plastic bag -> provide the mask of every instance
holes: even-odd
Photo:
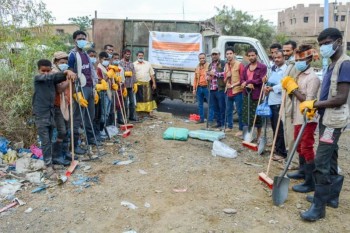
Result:
[[[256,111],[256,115],[264,117],[267,117],[271,118],[272,114],[272,112],[270,106],[268,104],[267,97],[264,102],[261,104],[257,106]]]
[[[189,130],[185,128],[181,128],[169,127],[163,134],[163,139],[168,140],[175,140],[186,141],[188,138],[188,134]]]
[[[9,142],[6,138],[2,137],[0,137],[0,152],[6,154],[7,152],[7,148],[8,150],[7,146],[9,143]]]
[[[219,141],[214,141],[213,145],[212,154],[214,156],[219,156],[227,158],[233,158],[237,157],[237,151],[231,148],[227,145],[226,144]]]

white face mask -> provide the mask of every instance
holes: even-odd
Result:
[[[138,58],[138,60],[137,58],[138,62],[142,63],[144,60],[143,58]]]
[[[106,68],[109,64],[109,61],[105,60],[102,62],[103,67],[104,65]]]

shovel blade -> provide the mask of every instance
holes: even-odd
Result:
[[[284,203],[286,200],[288,196],[288,191],[290,179],[286,177],[283,177],[278,176],[274,177],[274,182],[272,193],[272,197],[274,205],[278,206]]]
[[[266,143],[267,141],[266,137],[262,137],[259,143],[258,148],[258,155],[260,155],[264,152]]]

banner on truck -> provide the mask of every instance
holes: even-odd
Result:
[[[165,68],[169,67],[183,69],[194,69],[198,64],[198,56],[202,49],[202,35],[199,33],[189,33],[167,32],[150,31],[149,40],[149,56],[148,60],[154,67],[161,68]]]

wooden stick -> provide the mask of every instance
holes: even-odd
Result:
[[[72,86],[72,82],[70,79],[69,83],[70,99],[70,122],[71,138],[71,146],[72,162],[74,162],[74,136],[73,119],[73,101],[72,94],[73,96]]]

